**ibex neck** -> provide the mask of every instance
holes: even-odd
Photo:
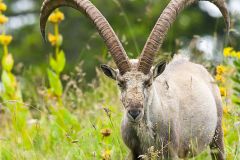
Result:
[[[157,131],[157,124],[158,126],[161,122],[165,122],[163,120],[163,112],[161,102],[158,96],[157,91],[154,84],[153,85],[149,95],[148,101],[146,104],[144,111],[144,116],[142,120],[138,125],[134,126],[136,133],[140,140],[145,142],[146,145],[142,146],[143,148],[146,147],[145,150],[147,150],[150,146],[155,144],[156,135]],[[164,124],[160,125],[163,126]]]
[[[128,118],[124,117],[122,124],[122,135],[124,140],[128,145],[129,146],[134,148],[135,147],[140,148],[141,152],[143,153],[147,152],[148,148],[152,146],[156,147],[161,145],[163,143],[159,140],[156,144],[156,139],[158,139],[161,137],[157,136],[159,133],[159,128],[158,126],[164,127],[163,120],[163,109],[161,101],[158,97],[157,89],[154,88],[158,86],[153,85],[148,98],[148,102],[145,102],[144,111],[144,116],[140,122],[136,123],[135,124],[128,121]]]
[[[158,122],[159,124],[159,120],[163,118],[163,116],[164,116],[162,107],[163,107],[159,96],[158,96],[155,84],[154,82],[148,99],[147,106],[145,107],[145,111],[143,112],[145,112],[143,120],[143,121],[147,122],[145,123],[149,125],[151,124],[153,125]]]

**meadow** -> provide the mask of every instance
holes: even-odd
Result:
[[[52,53],[48,57],[47,67],[43,70],[39,66],[23,68],[15,62],[14,56],[10,51],[13,37],[7,33],[6,25],[9,19],[5,14],[7,7],[4,1],[0,1],[0,22],[1,28],[0,43],[2,47],[1,54],[1,76],[0,99],[0,160],[85,160],[89,159],[118,160],[128,159],[129,151],[122,140],[120,128],[124,109],[119,98],[119,91],[116,82],[107,78],[100,72],[99,67],[95,66],[95,76],[90,80],[86,76],[86,70],[83,69],[84,64],[89,63],[84,60],[79,62],[69,72],[64,72],[64,68],[68,66],[67,54],[64,50],[64,44],[66,39],[61,33],[61,22],[66,19],[64,13],[58,9],[49,17],[49,24],[51,28],[47,36],[48,42],[51,46]],[[215,78],[215,81],[219,86],[222,98],[224,116],[223,120],[224,140],[227,160],[240,160],[240,51],[237,45],[229,43],[218,52],[221,58],[217,65],[211,61],[203,62]],[[193,160],[207,160],[211,157],[208,149]],[[153,160],[157,159],[156,154],[149,149],[149,153],[144,156],[146,160]],[[112,61],[109,61],[109,57],[103,59],[98,57],[98,60],[113,65]],[[237,22],[234,29],[240,31],[238,23]],[[171,55],[164,58],[171,59]],[[169,54],[163,51],[165,56]]]

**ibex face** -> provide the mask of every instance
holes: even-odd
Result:
[[[164,71],[166,63],[162,62],[153,69],[147,74],[142,73],[142,72],[137,70],[137,68],[138,60],[130,60],[131,66],[131,70],[123,75],[120,74],[118,70],[113,69],[110,67],[106,65],[101,65],[101,68],[105,75],[117,81],[119,87],[121,92],[121,100],[125,108],[126,112],[125,118],[128,118],[129,121],[134,123],[138,122],[143,118],[144,114],[144,110],[148,104],[151,91],[152,87],[152,83],[154,79]]]

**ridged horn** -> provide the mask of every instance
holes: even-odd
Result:
[[[167,6],[163,11],[153,29],[148,39],[140,56],[138,64],[138,71],[140,71],[144,73],[144,74],[148,74],[152,66],[154,61],[155,55],[159,50],[171,25],[172,25],[176,18],[183,9],[189,6],[194,3],[200,1],[198,0],[171,0]],[[226,4],[224,0],[213,0],[209,2],[211,2],[217,6],[220,10],[225,20],[225,21],[227,28],[227,33],[230,27],[230,19]]]
[[[130,70],[131,65],[130,64],[128,57],[121,43],[112,28],[108,22],[98,9],[88,0],[45,0],[42,5],[40,19],[40,26],[42,35],[45,40],[45,29],[48,18],[53,11],[57,8],[62,6],[66,6],[71,7],[79,11],[88,17],[95,25],[99,33],[104,40],[108,49],[112,56],[114,61],[116,64],[121,74],[123,74]]]

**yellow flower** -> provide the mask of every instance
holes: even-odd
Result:
[[[237,57],[239,60],[240,58],[240,50],[239,52],[238,50],[236,58]]]
[[[7,10],[7,7],[5,3],[1,2],[0,3],[0,11],[3,12]]]
[[[102,128],[101,133],[103,136],[103,137],[107,137],[111,135],[112,132],[111,129],[105,128],[107,129],[103,129]]]
[[[5,24],[8,20],[8,18],[6,16],[2,15],[0,15],[0,24]]]
[[[102,155],[102,159],[105,160],[110,160],[111,158],[111,150],[106,149],[103,153]]]
[[[13,39],[11,35],[0,35],[0,43],[3,45],[9,45],[11,43],[12,39]]]
[[[231,51],[232,53],[233,49],[232,47],[228,47],[224,48],[223,54],[226,58],[227,57],[231,56]]]
[[[227,71],[225,70],[227,70],[225,66],[221,65],[219,65],[218,67],[217,65],[216,71],[218,75],[221,75]]]
[[[52,23],[58,23],[64,20],[64,14],[60,11],[58,10],[54,12],[50,15],[48,20]]]
[[[62,36],[60,35],[56,36],[50,33],[48,35],[48,39],[52,46],[58,45],[59,47],[62,43]]]
[[[215,79],[216,81],[224,83],[225,82],[225,78],[221,75],[217,74],[215,77]]]
[[[227,91],[225,87],[220,87],[220,92],[222,97],[226,97],[227,95]]]

